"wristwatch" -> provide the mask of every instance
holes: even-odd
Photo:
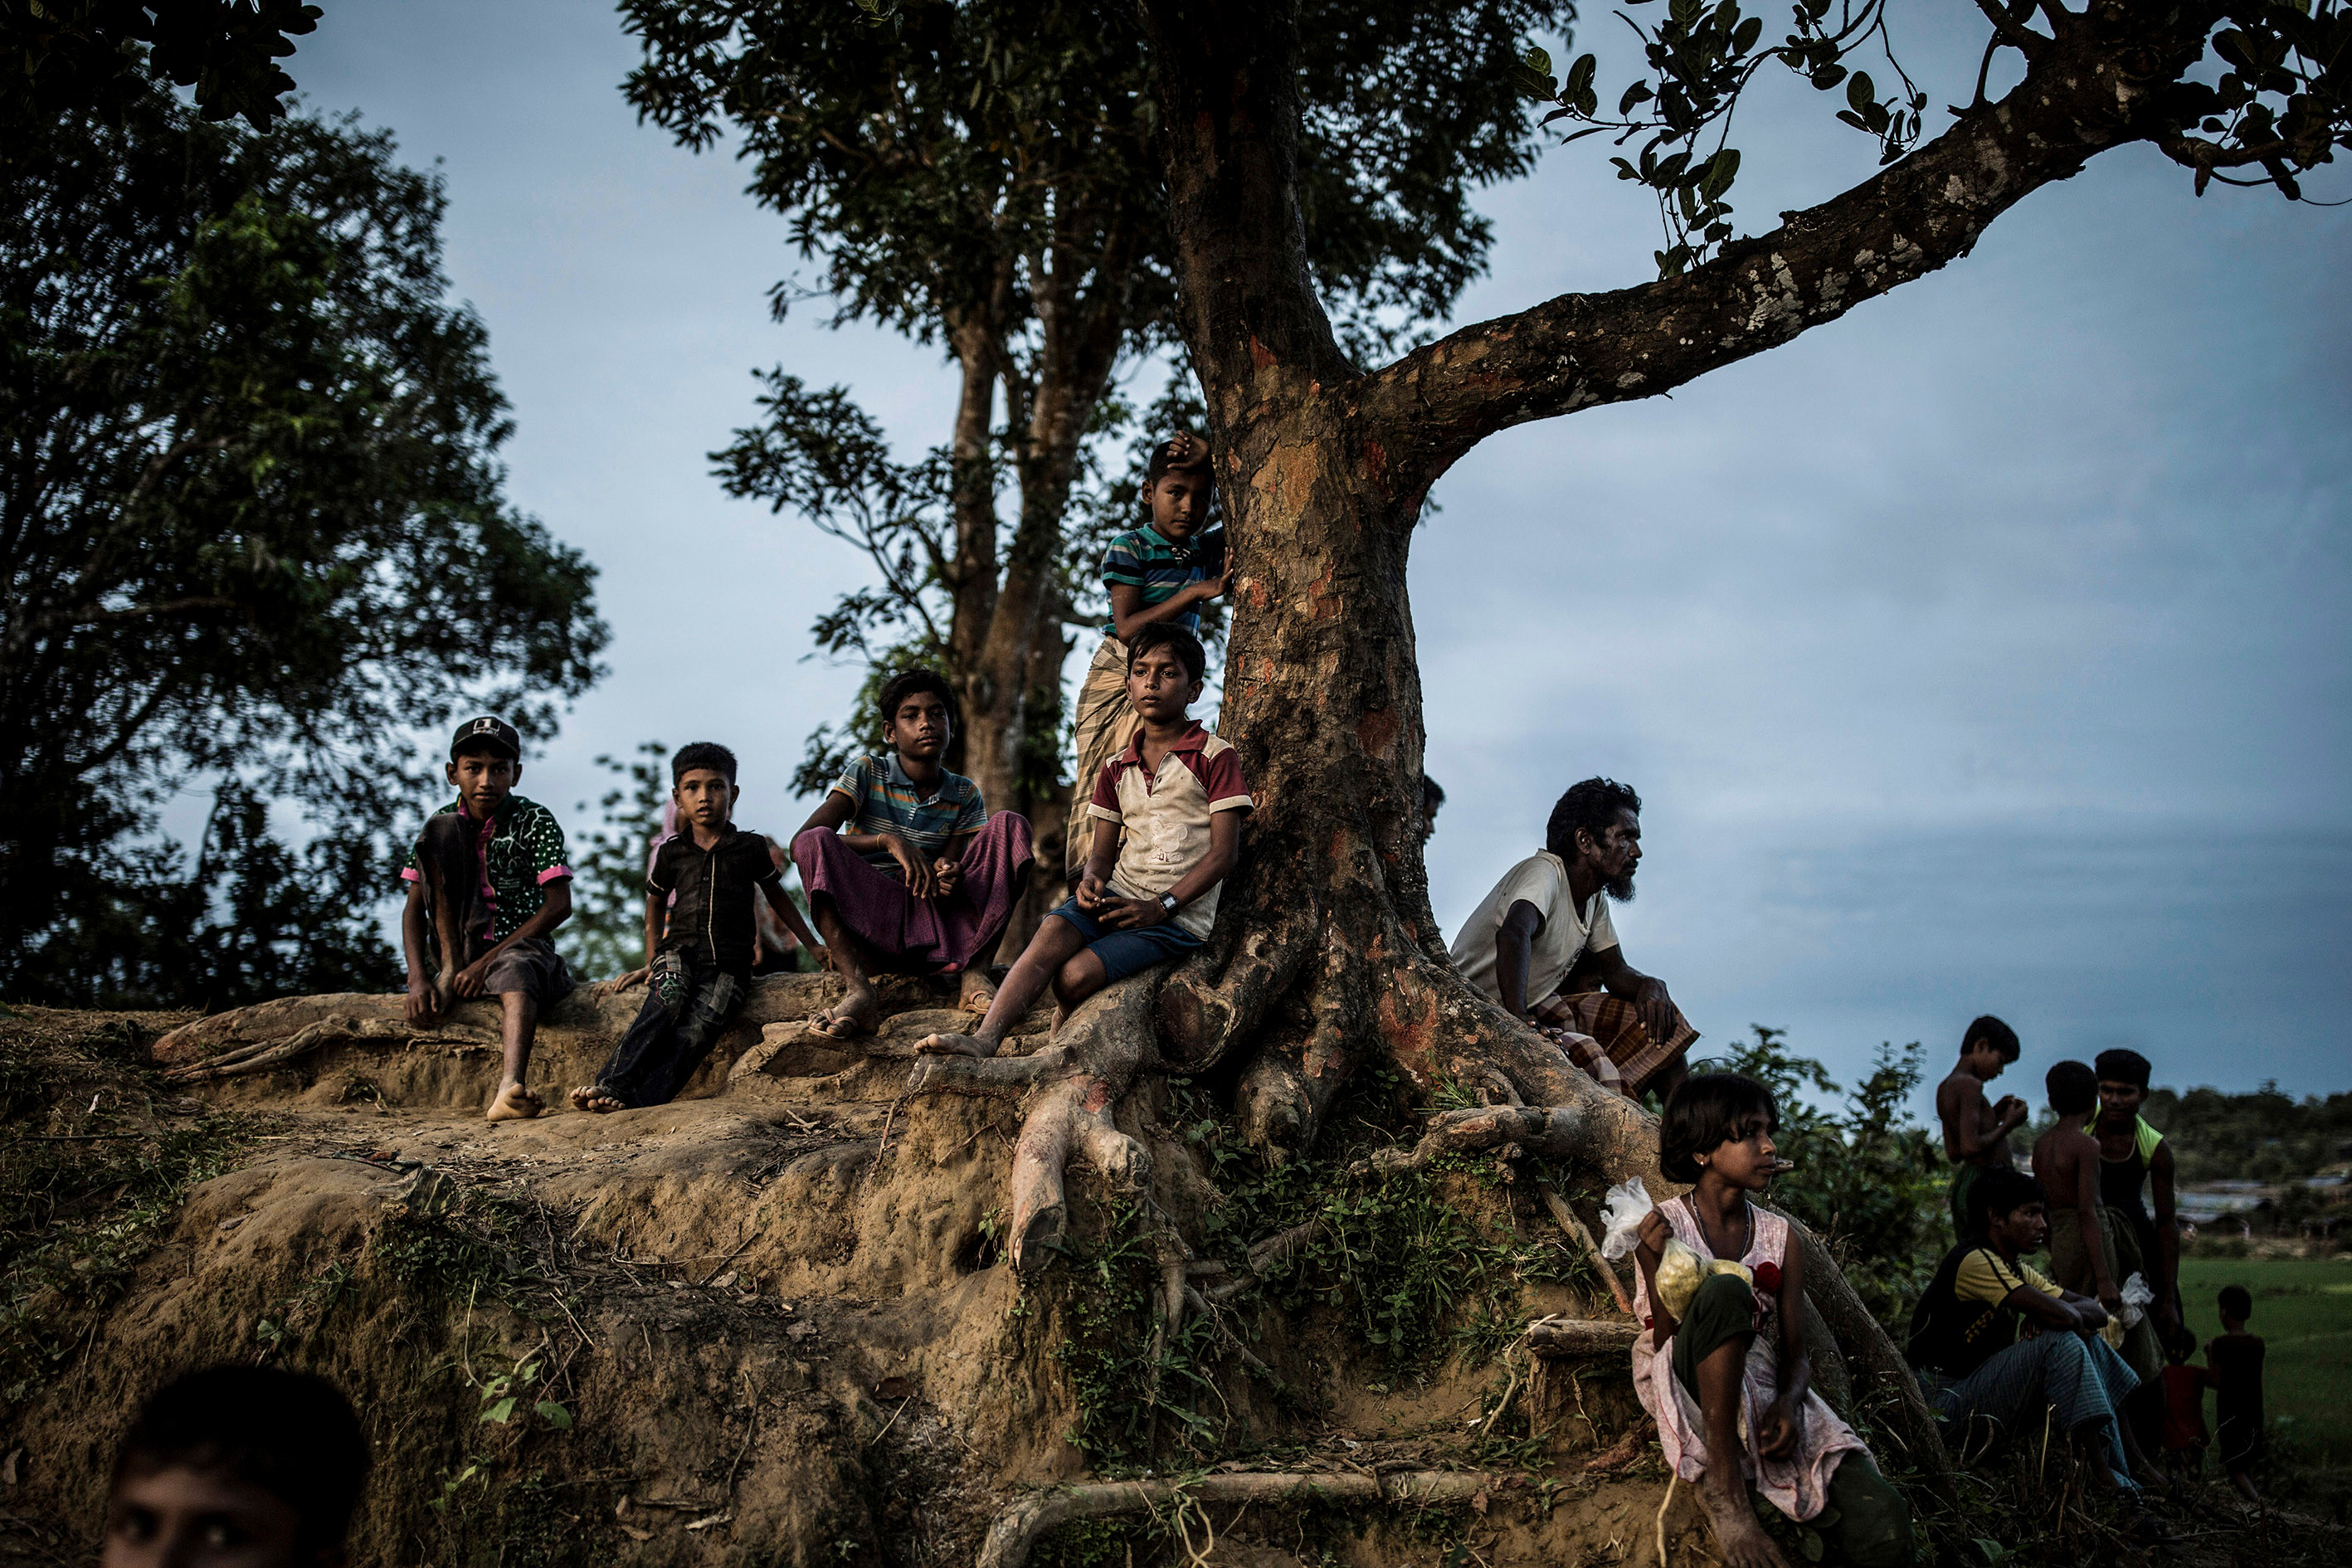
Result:
[[[1171,892],[1163,892],[1158,901],[1164,913],[1173,915],[1179,908],[1179,901]]]

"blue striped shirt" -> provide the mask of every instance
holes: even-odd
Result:
[[[1187,584],[1207,578],[1213,558],[1221,558],[1224,531],[1216,529],[1188,542],[1170,542],[1149,525],[1117,535],[1108,546],[1103,562],[1102,579],[1107,588],[1121,585],[1140,587],[1143,606],[1161,605]],[[1200,618],[1197,608],[1189,608],[1164,622],[1197,635]],[[1104,636],[1115,637],[1118,635],[1114,619],[1102,626]]]
[[[905,773],[895,751],[886,756],[866,755],[854,759],[829,788],[850,796],[856,807],[844,831],[864,835],[891,835],[902,837],[920,852],[936,859],[954,837],[979,830],[987,816],[979,789],[971,779],[942,770],[928,795]],[[894,877],[902,876],[900,867],[886,848],[865,853],[867,861]]]

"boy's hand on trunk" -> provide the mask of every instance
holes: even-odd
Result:
[[[1075,900],[1082,910],[1091,914],[1098,914],[1108,900],[1105,885],[1101,879],[1089,873],[1082,876],[1075,893]]]
[[[412,975],[407,982],[404,1007],[405,1021],[413,1024],[433,1022],[438,1015],[438,996],[431,984],[422,976]]]
[[[641,967],[627,972],[606,982],[599,988],[604,994],[613,994],[643,984],[649,978],[650,968]]]
[[[470,999],[478,998],[486,994],[487,971],[490,961],[489,954],[461,969],[452,981],[452,988],[457,996]]]

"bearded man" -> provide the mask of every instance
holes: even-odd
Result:
[[[1603,900],[1629,902],[1641,854],[1640,798],[1633,789],[1607,778],[1591,778],[1571,786],[1549,815],[1544,850],[1513,867],[1474,912],[1452,945],[1451,959],[1462,975],[1495,1002],[1559,1042],[1581,1069],[1633,1100],[1654,1089],[1663,1101],[1685,1077],[1687,1048],[1698,1037],[1671,1000],[1664,984],[1627,965]]]

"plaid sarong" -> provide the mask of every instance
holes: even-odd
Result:
[[[1699,1036],[1676,1008],[1674,1013],[1675,1031],[1662,1042],[1652,1040],[1633,1004],[1602,991],[1555,994],[1531,1009],[1531,1022],[1557,1036],[1572,1061],[1601,1085],[1637,1100],[1652,1078],[1684,1052]]]
[[[1091,797],[1103,766],[1130,743],[1140,726],[1140,719],[1128,700],[1125,685],[1129,666],[1127,644],[1116,637],[1107,637],[1091,662],[1078,691],[1075,715],[1076,773],[1070,825],[1066,836],[1066,871],[1072,882],[1084,871],[1098,824],[1087,816],[1084,804]]]

